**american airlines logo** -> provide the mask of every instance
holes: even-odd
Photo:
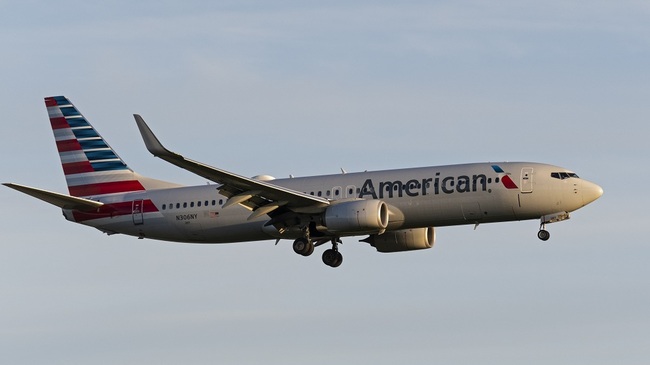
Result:
[[[399,180],[393,181],[385,181],[375,182],[371,179],[367,179],[364,183],[359,194],[359,198],[363,198],[366,196],[376,199],[399,197],[407,196],[412,197],[423,196],[432,194],[437,195],[441,194],[464,193],[483,191],[488,191],[488,184],[501,182],[508,189],[518,189],[517,185],[513,182],[508,173],[504,172],[502,168],[497,165],[492,165],[493,170],[500,175],[494,179],[488,178],[485,174],[481,174],[453,176],[442,177],[438,171],[433,178],[411,179],[405,182]]]
[[[508,189],[517,189],[518,187],[512,180],[509,175],[511,175],[509,173],[505,173],[503,169],[499,166],[497,165],[493,165],[491,166],[496,173],[500,174],[500,179],[504,186]]]

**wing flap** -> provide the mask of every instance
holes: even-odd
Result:
[[[217,188],[224,196],[229,198],[227,205],[241,204],[254,211],[261,207],[270,206],[269,204],[280,203],[290,210],[307,208],[314,209],[325,208],[330,204],[327,199],[314,196],[266,182],[249,178],[239,175],[186,158],[165,148],[151,130],[140,115],[134,114],[135,120],[147,148],[153,155],[184,169],[222,185]],[[263,215],[275,211],[277,207],[267,213],[259,213]]]
[[[223,206],[223,208],[226,208],[233,205],[237,204],[241,204],[252,199],[252,198],[257,195],[262,193],[258,190],[256,191],[248,191],[237,194],[230,197],[229,198]]]

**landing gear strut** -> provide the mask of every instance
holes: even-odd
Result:
[[[540,229],[537,235],[539,239],[543,241],[547,241],[550,237],[550,233],[546,229],[546,224],[558,222],[570,219],[570,216],[568,212],[564,211],[565,212],[560,212],[552,214],[542,216],[540,219]]]
[[[325,264],[331,267],[336,267],[340,266],[343,260],[342,254],[338,250],[338,243],[343,243],[337,238],[331,240],[333,245],[332,249],[328,249],[323,252],[322,259]]]

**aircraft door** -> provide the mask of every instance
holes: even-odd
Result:
[[[533,168],[522,168],[521,175],[521,192],[524,193],[532,193],[533,191]]]
[[[141,225],[144,223],[143,218],[143,200],[141,199],[137,199],[139,200],[134,200],[132,204],[132,217],[134,225]]]

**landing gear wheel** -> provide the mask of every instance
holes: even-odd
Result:
[[[341,253],[337,251],[336,254],[336,260],[332,266],[333,267],[338,267],[342,264],[343,258],[342,254]]]
[[[314,246],[313,244],[309,239],[305,238],[299,238],[295,240],[293,244],[293,248],[296,253],[304,256],[308,256],[312,254],[314,250]]]
[[[541,229],[538,233],[537,235],[539,239],[543,241],[547,241],[550,237],[550,233],[547,231],[543,229]]]
[[[323,252],[322,259],[325,264],[331,267],[336,267],[340,266],[343,260],[342,254],[339,252],[333,249],[328,249]]]
[[[309,256],[314,252],[315,248],[314,244],[310,241],[308,247],[308,249],[304,252],[303,256]]]

